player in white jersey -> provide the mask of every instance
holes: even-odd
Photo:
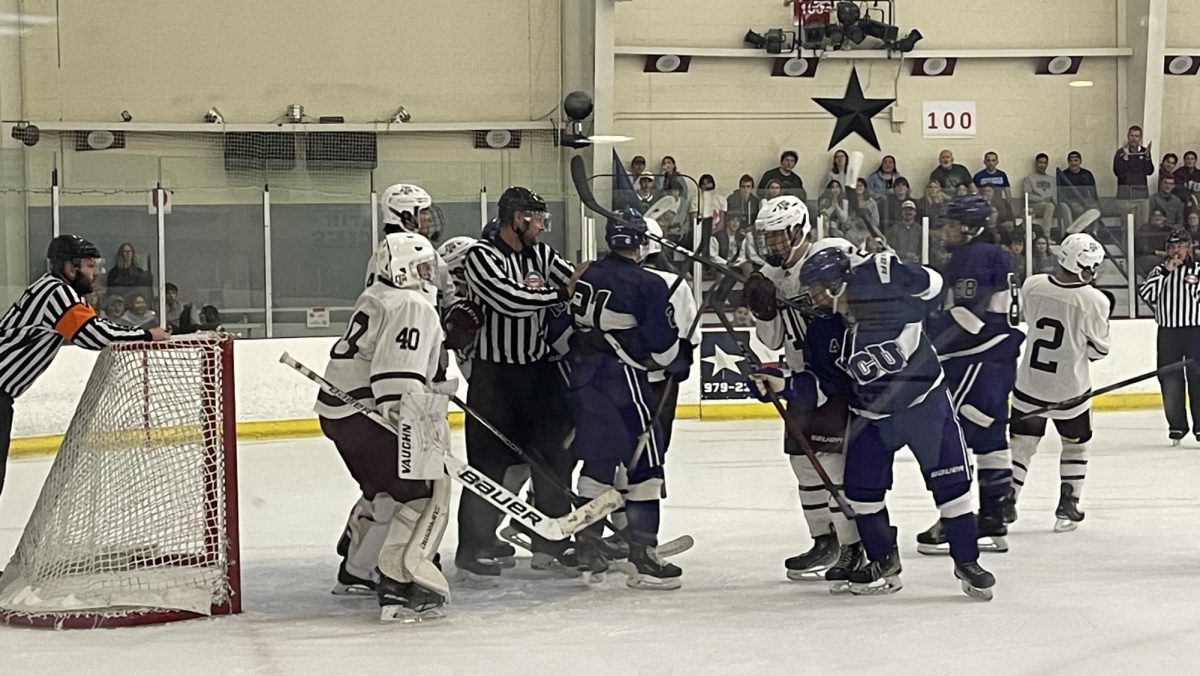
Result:
[[[1029,340],[1018,370],[1012,401],[1010,429],[1013,458],[1013,509],[1007,518],[1016,520],[1015,499],[1020,493],[1032,458],[1045,431],[1047,419],[1053,420],[1063,442],[1059,468],[1061,483],[1055,531],[1073,530],[1084,517],[1078,506],[1088,463],[1087,443],[1092,436],[1090,399],[1069,408],[1050,411],[1038,416],[1020,419],[1022,413],[1085,395],[1091,391],[1089,362],[1106,358],[1110,348],[1109,325],[1110,299],[1090,284],[1104,256],[1104,248],[1088,234],[1080,233],[1068,236],[1061,245],[1056,273],[1030,276],[1022,287]]]
[[[375,589],[381,608],[381,619],[421,619],[439,614],[449,588],[434,559],[449,516],[449,484],[441,463],[442,443],[414,444],[411,439],[445,439],[429,429],[439,419],[444,423],[449,394],[455,392],[457,381],[436,381],[444,336],[435,305],[436,252],[430,242],[416,233],[398,233],[387,235],[375,254],[375,281],[358,297],[346,331],[332,348],[325,378],[412,435],[398,437],[339,400],[322,391],[315,406],[323,431],[334,443],[362,492],[347,525],[347,535],[338,549],[344,557],[339,572],[339,590],[351,586]]]
[[[811,227],[807,206],[795,196],[780,196],[762,204],[755,225],[758,252],[767,263],[760,272],[752,274],[744,286],[744,298],[755,318],[758,338],[771,350],[783,349],[787,368],[797,374],[805,369],[803,350],[808,321],[798,309],[779,304],[780,299],[811,305],[807,289],[800,282],[800,266],[813,249],[808,237]],[[793,439],[785,436],[784,449],[797,480],[802,510],[814,544],[808,551],[785,560],[788,579],[821,579],[818,574],[839,562],[840,547],[849,547],[859,541],[856,527],[841,511],[810,461]],[[847,404],[841,397],[831,397],[813,410],[788,405],[788,416],[794,416],[821,464],[836,485],[841,483],[844,469],[844,439],[848,415]]]

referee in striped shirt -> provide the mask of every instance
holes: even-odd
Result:
[[[1200,265],[1192,255],[1192,240],[1187,230],[1177,228],[1168,237],[1166,244],[1167,259],[1151,270],[1139,290],[1140,296],[1153,307],[1157,330],[1157,363],[1159,367],[1179,362],[1184,356],[1200,362]],[[1185,379],[1192,420],[1191,431],[1200,441],[1200,372],[1189,367],[1158,375],[1171,440],[1175,446],[1189,432],[1188,413],[1185,403]]]
[[[540,196],[523,187],[509,187],[499,199],[498,227],[484,232],[480,240],[468,247],[464,263],[467,297],[481,308],[481,322],[470,354],[472,366],[466,403],[524,450],[540,455],[567,485],[575,462],[565,445],[571,423],[565,403],[565,383],[551,357],[546,335],[547,313],[563,309],[584,266],[576,269],[556,251],[538,239],[546,226],[546,203]],[[501,514],[476,495],[464,492],[459,507],[456,567],[470,576],[498,576],[501,568],[489,553],[496,547]],[[469,416],[466,421],[466,441],[468,462],[493,480],[519,486],[527,470],[520,459],[481,424]],[[559,488],[545,484],[536,471],[532,474],[536,507],[551,516],[562,516],[573,507]],[[566,545],[533,538],[534,552],[556,557]]]
[[[115,341],[165,340],[170,334],[157,328],[147,330],[123,327],[101,318],[82,296],[90,293],[99,271],[100,252],[92,243],[78,236],[64,234],[52,239],[47,254],[49,271],[28,287],[0,319],[0,490],[2,492],[12,427],[14,400],[27,390],[48,367],[62,345],[67,343],[97,351]]]

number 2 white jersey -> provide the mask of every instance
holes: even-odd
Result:
[[[417,290],[396,288],[377,282],[368,287],[358,298],[346,331],[331,350],[325,378],[342,390],[388,417],[389,413],[398,406],[402,395],[409,392],[426,392],[437,374],[444,336],[437,311],[428,297]],[[319,416],[337,419],[353,415],[356,410],[321,391],[314,409]]]
[[[1109,322],[1109,300],[1098,289],[1086,284],[1065,284],[1046,274],[1038,274],[1025,281],[1022,291],[1028,334],[1013,393],[1013,408],[1017,411],[1028,411],[1086,394],[1092,390],[1088,362],[1105,358],[1110,350]],[[1048,418],[1065,419],[1074,418],[1090,407],[1089,401],[1070,409],[1045,413]]]

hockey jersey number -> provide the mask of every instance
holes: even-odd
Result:
[[[610,290],[595,291],[591,284],[581,280],[576,283],[575,292],[570,302],[570,309],[572,314],[576,319],[576,325],[605,330],[612,327],[602,327],[602,316],[611,294]]]
[[[417,327],[406,328],[400,330],[396,338],[396,343],[400,349],[413,350],[418,349],[420,340],[420,331]]]
[[[1043,330],[1048,329],[1052,330],[1051,338],[1040,338],[1034,341],[1030,358],[1030,367],[1049,373],[1057,373],[1059,361],[1050,360],[1042,361],[1040,354],[1042,348],[1052,352],[1062,347],[1065,329],[1063,323],[1055,318],[1043,317],[1037,320],[1035,325],[1037,329]]]
[[[899,345],[895,340],[882,343],[870,345],[852,355],[844,361],[844,368],[858,383],[863,385],[873,382],[886,375],[900,373],[908,363]]]
[[[330,355],[331,359],[351,359],[359,352],[358,341],[367,333],[369,326],[369,316],[365,313],[360,311],[355,313],[350,320],[345,335],[332,347]]]

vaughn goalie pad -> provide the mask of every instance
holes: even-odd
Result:
[[[400,478],[415,480],[432,480],[445,476],[444,456],[450,452],[448,413],[449,397],[443,394],[427,393],[405,393],[398,407],[396,425],[398,441],[398,474]]]

